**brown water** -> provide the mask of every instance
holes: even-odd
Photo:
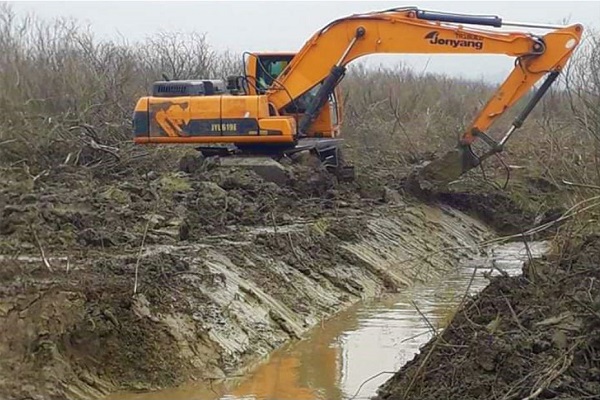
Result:
[[[329,400],[368,399],[376,393],[376,389],[396,370],[413,358],[421,346],[431,338],[433,331],[443,328],[449,320],[467,290],[473,294],[483,289],[489,283],[482,273],[490,271],[492,263],[512,275],[521,273],[522,262],[528,258],[526,250],[522,244],[512,243],[493,248],[491,258],[478,258],[465,262],[453,273],[441,280],[418,285],[392,296],[360,303],[315,328],[307,339],[291,344],[272,354],[270,358],[247,375],[208,387],[191,384],[180,388],[145,394],[127,394],[110,396],[111,400],[297,400]],[[529,244],[534,257],[540,256],[548,248],[546,243]]]

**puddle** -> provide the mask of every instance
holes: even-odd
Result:
[[[358,304],[315,328],[307,339],[291,344],[276,352],[267,361],[242,378],[208,388],[191,385],[154,393],[114,395],[109,400],[206,400],[210,399],[231,400],[330,400],[369,399],[376,393],[376,389],[389,378],[392,373],[414,357],[420,347],[432,337],[432,331],[443,328],[450,318],[467,290],[473,294],[483,289],[489,281],[482,274],[490,272],[492,264],[512,275],[520,274],[522,262],[528,258],[528,251],[522,243],[512,243],[493,248],[490,259],[476,259],[464,262],[457,270],[442,280],[416,286],[399,294]],[[548,243],[539,242],[528,245],[533,257],[540,257],[548,248]]]

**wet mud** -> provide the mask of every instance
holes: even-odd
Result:
[[[426,204],[435,203],[447,204],[480,220],[493,229],[500,235],[512,235],[519,234],[536,226],[542,225],[558,218],[567,211],[566,204],[571,204],[572,196],[568,189],[563,188],[531,172],[512,171],[510,175],[498,177],[496,170],[494,176],[486,177],[475,174],[467,174],[459,180],[446,185],[421,185],[419,173],[423,167],[417,166],[414,170],[398,181],[397,187],[399,191],[408,196],[418,199]],[[557,224],[541,233],[527,239],[544,240],[554,235],[561,224]]]
[[[194,381],[210,383],[243,373],[276,349],[300,337],[323,320],[361,300],[396,291],[443,274],[472,252],[478,242],[493,235],[482,223],[445,205],[419,205],[391,189],[365,199],[352,184],[342,185],[302,168],[291,171],[288,182],[278,185],[243,169],[206,168],[191,175],[182,173],[149,173],[120,180],[99,179],[68,167],[35,177],[17,169],[3,170],[0,186],[0,336],[0,394],[7,399],[96,399],[118,390],[148,391]]]

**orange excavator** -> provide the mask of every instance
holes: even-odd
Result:
[[[480,164],[482,160],[501,151],[513,133],[517,130],[558,77],[581,40],[583,28],[579,23],[567,26],[503,21],[499,16],[455,14],[406,7],[349,16],[335,20],[314,34],[297,53],[244,53],[244,75],[227,77],[226,81],[199,79],[155,82],[151,96],[140,98],[134,110],[134,141],[141,144],[195,144],[205,156],[238,157],[259,156],[279,160],[302,150],[317,154],[324,166],[342,176],[354,173],[340,158],[342,110],[338,85],[344,76],[349,63],[362,56],[380,53],[419,54],[504,54],[515,58],[513,70],[461,136],[456,148],[426,166],[420,173],[423,179],[432,182],[448,182]],[[485,133],[490,126],[544,78],[503,137],[497,140]],[[474,155],[471,146],[479,138],[488,146],[481,156]],[[500,29],[506,27],[531,28],[545,31],[541,35]]]

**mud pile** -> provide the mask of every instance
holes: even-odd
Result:
[[[15,167],[0,174],[0,348],[0,397],[4,399],[95,399],[117,390],[145,390],[176,385],[193,379],[209,382],[235,375],[286,342],[298,338],[322,320],[362,298],[371,297],[444,273],[490,232],[477,221],[448,207],[411,204],[391,189],[365,199],[354,184],[341,185],[307,169],[293,169],[286,182],[278,185],[264,180],[249,170],[205,167],[193,174],[148,172],[116,180],[96,177],[79,168],[65,167],[36,176]],[[447,252],[442,249],[459,247],[465,250]]]
[[[71,167],[62,167],[35,177],[18,168],[2,170],[0,182],[0,252],[7,254],[35,250],[41,243],[51,248],[72,251],[92,248],[127,247],[138,247],[143,236],[145,243],[173,243],[200,235],[230,232],[237,225],[248,225],[281,223],[295,216],[305,216],[308,211],[310,215],[338,206],[334,201],[344,198],[343,206],[359,200],[353,188],[348,186],[342,191],[336,189],[330,175],[302,167],[294,168],[286,184],[280,186],[262,179],[252,171],[241,168],[218,169],[203,169],[192,176],[181,172],[140,174],[117,180],[99,179],[82,169]]]
[[[139,245],[139,241],[148,224],[147,241],[162,240],[169,237],[176,237],[177,231],[168,233],[168,228],[177,225],[178,211],[173,205],[189,187],[189,183],[181,177],[169,174],[152,180],[139,176],[128,180],[104,181],[96,179],[84,170],[71,167],[65,167],[36,178],[17,168],[2,170],[0,186],[0,238],[0,250],[5,254],[34,251],[42,244],[49,249],[70,251],[97,248],[104,249],[117,246],[131,247]]]
[[[516,277],[498,277],[474,299],[467,301],[441,335],[431,340],[412,361],[408,363],[380,388],[377,399],[469,399],[598,398],[600,391],[600,285],[600,237],[591,237],[578,246],[564,245],[560,254],[543,261],[531,262],[524,267],[523,275]]]
[[[567,189],[559,187],[547,179],[537,176],[533,176],[528,172],[518,173],[513,171],[511,180],[497,178],[493,179],[472,173],[445,187],[438,187],[434,190],[424,189],[417,187],[414,181],[417,177],[419,169],[415,168],[414,172],[399,180],[396,188],[403,193],[419,199],[426,203],[441,203],[449,205],[470,215],[474,216],[491,227],[500,235],[512,235],[519,234],[537,225],[541,225],[556,219],[566,212],[565,204],[570,204],[572,193]],[[558,224],[542,234],[533,236],[534,240],[550,238],[556,231]]]

